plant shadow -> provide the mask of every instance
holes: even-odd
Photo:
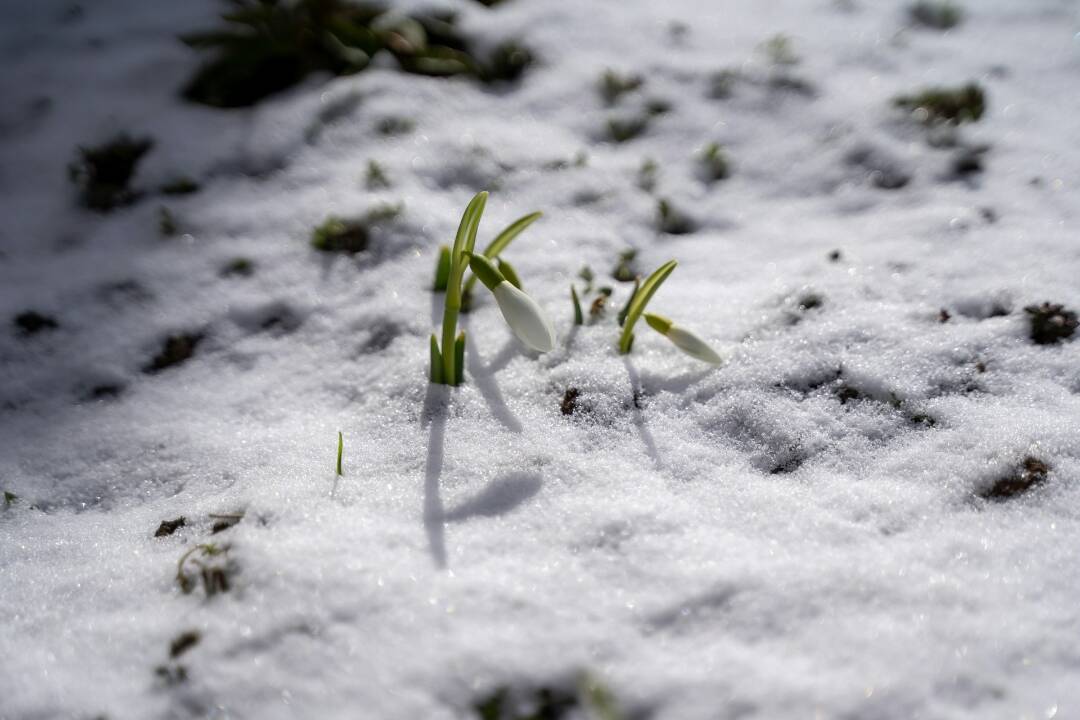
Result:
[[[479,352],[471,342],[466,342],[467,363],[472,381],[480,392],[495,418],[510,432],[521,433],[523,429],[522,424],[508,407],[496,381],[496,373],[505,367],[514,356],[521,353],[516,340],[509,340],[489,363],[484,364]]]
[[[493,480],[480,491],[445,513],[444,520],[448,522],[459,522],[475,517],[494,517],[505,514],[515,509],[538,493],[543,486],[540,474],[517,471]]]
[[[429,429],[424,488],[423,521],[433,561],[438,569],[444,569],[448,566],[445,539],[445,514],[441,496],[440,481],[444,464],[445,444],[445,432],[448,418],[451,388],[429,383],[421,419],[422,426]]]
[[[628,356],[624,356],[623,361],[627,370],[633,396],[632,408],[633,412],[633,421],[648,454],[657,469],[661,469],[663,465],[655,440],[645,420],[639,400],[641,393],[641,382],[639,374]]]

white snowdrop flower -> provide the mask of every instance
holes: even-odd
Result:
[[[527,294],[513,285],[482,255],[473,255],[470,259],[470,267],[476,275],[492,292],[506,322],[517,337],[528,347],[541,352],[548,352],[555,348],[556,338],[553,324],[537,303]]]
[[[666,337],[677,347],[692,357],[714,365],[723,365],[723,359],[703,340],[691,331],[676,325],[670,320],[662,316],[649,313],[645,313],[646,322],[655,330]]]

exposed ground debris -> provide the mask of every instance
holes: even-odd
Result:
[[[1026,456],[1022,462],[1020,467],[1013,473],[997,480],[993,484],[979,492],[979,496],[985,499],[997,501],[1006,500],[1026,492],[1045,481],[1051,468],[1048,464],[1032,456]]]
[[[153,537],[164,537],[172,535],[175,532],[186,525],[186,519],[183,515],[173,520],[162,521],[156,531]]]
[[[1065,309],[1063,305],[1045,302],[1040,305],[1033,305],[1025,307],[1025,311],[1030,321],[1030,337],[1033,342],[1041,345],[1056,344],[1072,338],[1080,322],[1076,312]]]
[[[98,146],[78,148],[78,158],[68,166],[69,179],[78,187],[80,204],[87,208],[101,213],[136,202],[140,194],[129,186],[140,160],[153,146],[153,141],[148,138],[135,139],[123,133],[110,141]]]
[[[145,373],[154,374],[181,364],[193,357],[196,349],[205,337],[202,333],[183,333],[175,335],[171,335],[166,338],[160,351],[144,369]]]

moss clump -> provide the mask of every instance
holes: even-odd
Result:
[[[647,130],[649,123],[649,115],[637,115],[628,117],[613,117],[608,119],[607,124],[608,137],[617,144],[627,142],[638,137]]]
[[[192,194],[198,192],[200,188],[199,184],[190,178],[185,177],[181,177],[164,184],[160,188],[161,193],[167,195],[183,195]]]
[[[1032,456],[1028,456],[1023,461],[1020,467],[1013,473],[997,480],[991,485],[978,493],[980,497],[990,500],[1000,501],[1009,499],[1026,492],[1045,481],[1050,470],[1050,466],[1044,462]]]
[[[919,0],[908,7],[908,17],[913,24],[942,31],[950,29],[960,24],[964,16],[962,8],[947,0]]]
[[[239,257],[231,260],[222,267],[220,274],[223,277],[249,277],[253,275],[255,266],[253,261],[247,258]]]
[[[1045,302],[1040,305],[1034,305],[1028,306],[1024,309],[1030,320],[1030,337],[1034,343],[1042,345],[1055,344],[1071,338],[1080,324],[1077,313],[1065,309],[1063,305]]]
[[[986,111],[986,97],[982,87],[973,82],[956,88],[939,87],[926,89],[915,94],[897,96],[893,101],[894,105],[911,113],[917,120],[927,125],[949,124],[958,125],[967,122],[977,122]]]
[[[643,86],[645,80],[638,74],[623,74],[607,68],[602,75],[598,84],[598,91],[604,103],[610,106],[616,104],[622,96],[637,90]]]
[[[367,220],[359,219],[346,219],[331,217],[314,230],[311,241],[312,247],[320,251],[353,254],[367,250],[370,238]]]
[[[53,330],[59,327],[59,323],[51,316],[44,315],[33,310],[29,310],[18,314],[13,318],[13,323],[18,334],[24,337],[28,337],[39,333],[45,331]]]
[[[89,209],[100,212],[106,212],[135,202],[140,194],[129,186],[139,161],[153,146],[153,141],[147,138],[135,139],[124,133],[101,145],[93,147],[78,147],[78,158],[68,166],[69,179],[78,187],[80,204]]]
[[[667,199],[660,199],[657,204],[657,226],[660,232],[674,235],[694,233],[697,228],[697,223],[688,215],[677,208]]]
[[[730,174],[730,164],[722,146],[715,142],[707,144],[699,157],[700,167],[705,180],[710,183],[726,179]]]
[[[154,374],[184,363],[193,356],[197,347],[205,337],[200,333],[183,333],[168,336],[165,340],[160,351],[143,370],[148,374]]]
[[[612,277],[619,282],[634,282],[638,277],[640,273],[635,263],[638,251],[634,247],[621,252],[612,273]]]
[[[403,72],[433,76],[469,75],[487,83],[515,81],[533,61],[532,54],[517,41],[501,42],[487,57],[480,57],[470,42],[456,26],[453,14],[435,13],[408,15],[371,3],[353,3],[346,0],[233,0],[234,10],[222,16],[224,26],[210,31],[185,35],[180,39],[191,47],[212,53],[183,88],[182,96],[195,102],[225,108],[249,106],[268,96],[298,84],[311,73],[324,72],[342,76],[366,69],[375,55],[384,52],[394,57]]]

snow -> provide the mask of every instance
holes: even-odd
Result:
[[[900,2],[619,3],[510,0],[490,10],[475,2],[452,2],[466,28],[484,38],[520,37],[541,59],[514,91],[405,75],[385,66],[344,78],[315,77],[248,110],[220,111],[184,103],[176,94],[197,60],[174,35],[213,24],[220,4],[98,1],[73,18],[66,0],[4,5],[0,34],[0,311],[0,488],[19,496],[0,516],[0,718],[464,718],[495,687],[572,687],[582,671],[603,680],[628,718],[1065,718],[1080,715],[1080,562],[1080,342],[1033,345],[1023,307],[1047,301],[1080,308],[1078,93],[1080,11],[1063,0],[969,0],[965,22],[947,33],[906,27]],[[561,346],[542,356],[520,347],[482,287],[468,329],[467,384],[455,390],[427,386],[428,337],[441,320],[441,298],[429,291],[438,243],[448,242],[470,197],[491,189],[478,243],[537,208],[545,215],[507,250],[529,293],[553,315]],[[79,146],[100,143],[121,130],[156,140],[135,176],[140,189],[190,175],[203,189],[186,197],[153,197],[103,216],[79,209],[64,170]],[[962,181],[946,177],[953,150],[929,147],[924,132],[888,105],[895,94],[972,80],[988,89],[988,114],[959,133],[966,143],[989,143],[984,172]],[[680,265],[649,306],[710,341],[729,361],[718,370],[685,356],[641,322],[632,356],[618,356],[615,317],[630,288],[607,277],[619,252],[633,245],[644,273],[674,257]],[[354,215],[399,201],[404,211],[365,254],[329,257],[309,248],[310,230],[331,214]],[[174,577],[182,553],[203,542],[226,543],[234,576],[226,594],[182,593]],[[568,287],[585,263],[615,289],[605,321],[574,329]],[[814,95],[769,89],[762,42],[786,33]],[[1031,455],[1051,466],[1046,482],[1019,497],[991,503],[978,495]],[[604,123],[655,98],[672,104],[637,140],[607,142]],[[156,374],[142,373],[168,335],[204,333],[190,361]],[[595,89],[604,68],[643,75],[645,85],[607,109]],[[726,181],[703,183],[694,158],[713,140],[722,144],[734,170]],[[656,233],[656,198],[668,198],[699,225],[690,235]],[[29,309],[57,318],[59,328],[20,338],[9,319]],[[708,98],[709,75],[727,67],[742,71],[729,99]],[[875,188],[870,173],[896,167],[912,177],[902,189]],[[363,175],[370,159],[383,165],[393,187],[368,192]],[[383,117],[411,117],[415,131],[386,137],[375,127]],[[221,267],[237,256],[254,261],[252,277],[221,277]],[[646,157],[660,164],[653,195],[635,184]],[[191,629],[202,638],[170,661],[170,641]],[[176,215],[178,236],[159,236],[160,206]],[[212,514],[239,512],[244,520],[214,535]],[[184,515],[188,524],[169,537],[153,537],[160,522]],[[333,476],[337,430],[344,432],[344,477]],[[574,415],[559,412],[567,388],[580,389]],[[102,384],[120,387],[118,397],[88,398]],[[156,674],[159,666],[187,672],[173,684]]]

